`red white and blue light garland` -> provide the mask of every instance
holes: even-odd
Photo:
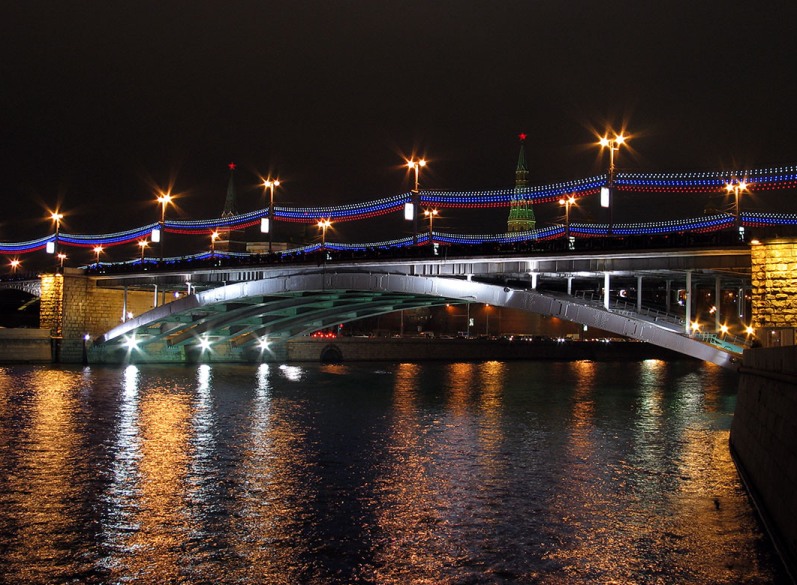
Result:
[[[797,165],[773,168],[731,171],[677,173],[617,173],[614,186],[619,190],[641,193],[657,192],[684,193],[724,192],[727,184],[745,181],[749,190],[764,190],[797,188]],[[576,180],[532,187],[474,191],[420,191],[420,203],[445,208],[483,208],[507,206],[518,199],[533,203],[552,202],[567,194],[582,197],[597,193],[607,180],[606,174]],[[413,198],[410,192],[365,202],[333,206],[298,208],[275,206],[275,220],[313,224],[321,218],[339,222],[365,219],[399,211]],[[718,215],[707,217],[661,222],[614,225],[611,233],[616,236],[673,233],[686,231],[703,232],[724,229],[733,226],[734,216]],[[206,234],[219,229],[242,229],[255,225],[268,215],[268,209],[260,209],[246,214],[202,220],[170,220],[163,223],[164,230],[171,233],[189,235]],[[79,247],[115,246],[147,238],[160,224],[152,223],[141,227],[109,234],[87,235],[59,233],[58,244]],[[741,222],[746,228],[779,225],[797,225],[797,214],[741,213]],[[13,243],[0,243],[0,254],[24,254],[42,249],[56,238],[52,234],[35,240]],[[585,236],[599,236],[608,234],[608,227],[602,225],[570,224],[571,234]],[[549,239],[563,236],[564,228],[554,227],[536,231],[535,239]],[[469,242],[482,236],[440,236],[439,241],[445,243]],[[523,237],[516,235],[489,236],[498,242],[521,241]]]

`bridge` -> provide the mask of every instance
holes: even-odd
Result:
[[[64,297],[59,342],[65,361],[76,361],[85,346],[89,362],[265,361],[279,359],[286,340],[342,323],[395,311],[446,304],[483,303],[551,316],[653,344],[727,367],[735,367],[748,340],[698,332],[692,324],[689,301],[679,313],[680,306],[653,308],[643,305],[646,287],[665,283],[671,299],[677,290],[692,291],[697,285],[742,290],[750,288],[751,253],[748,245],[675,250],[569,251],[435,257],[311,261],[289,265],[248,265],[196,267],[97,274],[74,269],[42,279],[43,313],[58,307],[43,301],[60,276],[60,290],[70,292]],[[634,289],[635,303],[617,296],[617,290]],[[716,313],[717,330],[722,316]]]
[[[361,244],[326,241],[326,226],[321,241],[267,255],[221,250],[159,260],[144,257],[147,237],[160,238],[163,233],[192,236],[225,230],[240,230],[266,220],[305,223],[361,220],[411,207],[416,219],[421,205],[455,209],[550,203],[567,193],[570,201],[597,194],[609,180],[605,175],[550,185],[470,192],[416,191],[357,204],[311,208],[272,207],[241,215],[205,220],[165,221],[111,234],[87,235],[61,233],[59,214],[54,214],[55,233],[28,242],[0,243],[0,254],[26,254],[46,248],[60,258],[61,268],[35,282],[7,281],[2,286],[41,290],[41,326],[50,329],[56,359],[106,361],[132,360],[160,362],[202,360],[248,361],[270,359],[288,339],[336,324],[391,312],[443,304],[487,303],[560,318],[657,345],[725,366],[735,364],[751,335],[729,336],[717,302],[713,323],[700,330],[691,315],[695,287],[714,287],[715,297],[728,288],[753,295],[753,315],[743,315],[745,302],[739,302],[738,321],[768,329],[762,342],[794,343],[796,317],[790,307],[794,250],[790,242],[760,244],[748,230],[788,230],[797,225],[797,214],[739,210],[739,190],[791,189],[797,187],[797,166],[745,171],[667,174],[617,173],[610,187],[631,193],[736,193],[735,213],[719,211],[697,218],[624,224],[569,223],[503,234],[469,235],[433,231],[430,218],[428,233],[389,240]],[[124,262],[100,262],[102,248],[135,242],[141,245],[141,259]],[[64,267],[63,246],[95,250],[95,262],[78,269]],[[642,304],[651,283],[665,283],[665,307]],[[616,291],[634,290],[632,303]]]

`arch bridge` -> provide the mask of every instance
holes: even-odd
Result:
[[[89,348],[90,361],[115,362],[127,360],[161,362],[204,361],[259,361],[279,358],[284,341],[341,323],[401,310],[446,304],[483,303],[551,316],[653,344],[727,367],[735,367],[744,346],[716,336],[696,336],[688,330],[690,303],[686,302],[685,315],[676,315],[642,306],[642,289],[653,280],[690,291],[699,283],[742,289],[749,287],[750,253],[747,247],[705,249],[598,253],[563,253],[529,256],[491,256],[403,261],[379,260],[290,267],[249,267],[156,273],[95,276],[97,289],[122,291],[126,299],[131,290],[151,294],[155,307],[95,336]],[[610,292],[624,286],[636,289],[636,304],[619,302]],[[175,295],[181,296],[170,302],[160,302]]]

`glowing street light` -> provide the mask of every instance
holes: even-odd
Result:
[[[269,207],[268,218],[263,222],[261,222],[261,230],[268,232],[269,236],[268,240],[269,244],[268,251],[272,253],[273,231],[273,227],[272,223],[275,221],[274,212],[274,194],[275,188],[279,186],[281,182],[277,179],[273,180],[269,179],[265,180],[263,184],[264,188],[270,192],[269,199]]]
[[[741,223],[740,210],[740,195],[744,192],[749,192],[747,189],[747,185],[746,181],[734,181],[736,182],[726,184],[726,190],[729,194],[734,192],[735,202],[735,224],[739,237],[739,241],[744,242],[745,238],[744,232],[744,228]]]
[[[19,259],[15,258],[10,261],[10,266],[12,274],[16,273],[21,263]]]
[[[153,230],[152,237],[153,242],[160,243],[160,261],[163,262],[164,256],[164,246],[163,237],[165,222],[165,214],[167,205],[172,202],[173,198],[169,193],[162,193],[157,197],[157,201],[161,206],[161,213],[158,230],[156,236],[156,230]],[[142,255],[143,253],[143,247],[142,249]]]
[[[141,263],[143,264],[144,261],[145,251],[149,243],[147,240],[139,240],[138,245],[140,247],[141,255]]]
[[[424,215],[428,218],[429,222],[429,246],[433,245],[433,223],[434,219],[439,213],[437,209],[424,209]]]
[[[322,249],[325,249],[326,235],[327,230],[333,223],[328,219],[318,220],[317,225],[322,232]]]
[[[566,237],[568,245],[568,249],[573,249],[573,242],[570,236],[570,208],[576,201],[575,196],[571,195],[566,198],[561,198],[558,203],[565,206],[566,232]]]
[[[64,265],[64,262],[67,258],[66,254],[62,253],[57,253],[57,257],[59,261],[59,265],[62,269]]]
[[[211,257],[213,258],[215,254],[215,244],[216,240],[220,237],[220,235],[218,231],[213,231],[211,234]]]
[[[58,212],[53,212],[50,217],[55,223],[55,231],[54,242],[52,246],[47,245],[47,252],[49,253],[58,254],[60,230],[60,225],[64,215]]]
[[[419,178],[420,169],[426,166],[426,159],[411,159],[407,161],[407,167],[414,172],[414,187],[412,191],[412,199],[411,203],[412,217],[409,217],[409,210],[405,208],[405,218],[413,220],[413,245],[417,245],[418,241],[418,222],[420,201]]]
[[[601,206],[609,209],[609,220],[607,233],[611,236],[613,227],[612,204],[615,175],[615,153],[619,150],[622,145],[627,144],[627,137],[621,133],[616,135],[612,140],[606,135],[600,139],[599,144],[602,148],[608,148],[610,160],[608,176],[608,184],[605,190],[601,190]]]
[[[99,245],[98,245],[93,248],[93,252],[95,253],[96,259],[96,265],[98,269],[99,267],[100,256],[103,251],[103,247]]]

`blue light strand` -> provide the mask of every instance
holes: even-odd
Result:
[[[694,193],[722,190],[728,182],[746,180],[752,189],[797,188],[797,165],[773,168],[724,171],[676,173],[618,173],[616,183],[619,189],[644,193],[651,191]],[[461,208],[465,207],[478,208],[508,205],[520,196],[530,202],[552,201],[566,194],[585,196],[596,192],[607,180],[606,174],[582,179],[533,187],[471,191],[420,191],[421,202],[442,207]],[[368,218],[396,211],[412,199],[410,192],[366,202],[334,206],[299,208],[275,207],[275,217],[284,221],[313,222],[321,218],[345,221]],[[215,230],[253,225],[260,219],[269,215],[266,208],[235,216],[198,220],[172,220],[164,222],[164,229],[175,233],[196,234]],[[67,245],[88,247],[101,245],[111,246],[146,237],[159,224],[153,223],[142,227],[114,233],[97,235],[59,234],[59,241]],[[0,254],[26,253],[38,250],[54,239],[53,234],[36,240],[14,243],[0,243]],[[794,225],[794,219],[785,214],[743,214],[745,225]],[[669,227],[654,222],[627,228],[615,227],[616,234],[653,233],[664,233]],[[721,229],[722,222],[706,224],[698,220],[683,220],[687,224],[673,229],[688,230]],[[597,233],[594,228],[587,231]]]

